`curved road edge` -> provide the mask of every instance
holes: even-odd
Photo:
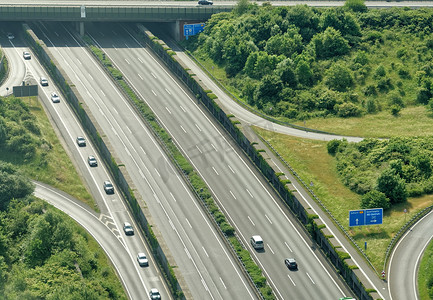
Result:
[[[123,242],[104,224],[100,221],[100,215],[95,212],[89,207],[75,198],[63,192],[41,182],[33,181],[35,185],[35,190],[34,195],[52,205],[65,213],[75,220],[79,224],[95,239],[104,251],[112,263],[129,299],[140,299],[143,297],[142,288],[137,287],[136,273],[130,271],[135,269]]]
[[[399,241],[392,252],[388,268],[388,283],[391,300],[404,300],[419,299],[417,280],[419,265],[423,254],[426,247],[433,237],[433,211],[431,211],[411,227]],[[402,284],[404,282],[407,284]]]

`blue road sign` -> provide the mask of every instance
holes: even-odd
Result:
[[[363,223],[365,223],[364,210],[352,210],[350,211],[349,212],[349,227],[366,225]]]
[[[184,24],[184,36],[186,37],[195,35],[203,31],[205,26],[205,23],[198,23],[194,24]]]
[[[376,208],[376,209],[354,210],[349,211],[349,227],[357,226],[370,225],[378,225],[383,223],[383,209],[381,208]]]
[[[366,209],[365,212],[365,225],[378,225],[383,223],[383,208],[377,208],[375,209]]]

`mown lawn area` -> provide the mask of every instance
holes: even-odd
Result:
[[[402,109],[399,116],[391,116],[389,111],[383,111],[378,113],[357,118],[320,118],[308,120],[305,123],[300,121],[292,123],[297,125],[319,130],[340,135],[361,137],[368,138],[387,138],[395,136],[429,136],[433,135],[433,119],[429,113],[427,113],[425,106],[413,106]]]

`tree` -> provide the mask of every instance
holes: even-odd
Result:
[[[262,107],[266,103],[271,103],[275,104],[278,100],[278,95],[282,89],[282,83],[280,79],[273,75],[265,75],[257,87],[254,94],[254,101],[258,107]]]
[[[241,15],[247,12],[249,7],[249,0],[238,0],[237,4],[236,5],[233,10],[234,13],[238,15]]]
[[[347,67],[337,63],[338,64],[333,64],[329,70],[327,72],[327,76],[325,80],[326,85],[330,88],[340,92],[345,91],[348,87],[352,86],[353,82],[352,73]]]
[[[34,186],[32,184],[29,179],[20,174],[12,164],[8,163],[0,162],[0,210],[5,210],[10,202],[13,198],[23,198],[32,194],[34,190]]]
[[[363,66],[367,64],[369,61],[367,53],[364,51],[358,51],[354,59],[354,63],[358,63]]]
[[[288,11],[286,17],[290,24],[292,24],[300,29],[300,33],[303,38],[303,40],[308,42],[313,36],[317,33],[319,25],[319,18],[312,8],[306,5],[296,5]]]
[[[41,216],[33,220],[31,236],[28,242],[26,249],[26,260],[29,265],[33,267],[42,265],[47,258],[51,256],[51,237],[52,231],[49,223]]]
[[[270,55],[262,50],[258,52],[253,52],[249,55],[247,60],[245,64],[244,70],[247,75],[252,78],[259,79],[263,77],[264,75],[271,74],[276,67],[279,62],[283,60],[283,57],[274,55]]]
[[[300,60],[297,65],[296,69],[296,73],[299,83],[300,83],[306,86],[311,86],[313,83],[313,74],[311,70],[310,65],[304,60]]]
[[[383,170],[377,180],[377,190],[385,194],[386,197],[389,198],[392,204],[400,203],[406,201],[407,197],[407,193],[405,183],[401,177],[396,174],[395,170],[390,168],[386,168],[388,169]]]
[[[325,28],[331,27],[337,30],[344,36],[361,36],[360,27],[356,20],[352,14],[347,12],[340,8],[328,8],[321,16],[321,25],[322,29],[327,29]]]
[[[3,118],[1,116],[0,119],[0,148],[6,142],[7,136],[6,126]]]
[[[424,152],[421,152],[416,155],[412,156],[410,160],[410,164],[414,166],[418,171],[419,169],[419,175],[424,178],[428,178],[431,176],[432,172],[432,167],[430,158],[428,154]]]
[[[374,74],[374,78],[380,78],[385,76],[386,75],[386,71],[383,65],[381,63],[376,69]]]
[[[297,77],[294,68],[294,64],[292,60],[290,59],[285,59],[279,63],[276,68],[275,73],[281,80],[283,84],[285,84],[294,89],[297,85]]]
[[[340,32],[329,26],[324,32],[316,34],[311,40],[310,45],[315,49],[316,57],[324,59],[325,58],[331,58],[331,57],[344,55],[348,53],[350,49],[348,42],[342,36]]]
[[[367,7],[364,2],[364,0],[346,0],[344,6],[344,8],[349,9],[355,12],[365,12],[367,11]]]
[[[283,55],[289,58],[295,53],[300,53],[303,48],[302,38],[300,34],[296,33],[291,35],[287,32],[281,35],[275,35],[268,39],[266,43],[265,50],[270,54]]]

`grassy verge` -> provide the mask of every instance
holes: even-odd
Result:
[[[419,295],[421,300],[428,300],[433,298],[433,241],[432,240],[426,248],[424,253],[419,267],[418,280],[418,285]]]
[[[405,223],[407,221],[421,209],[433,204],[433,195],[429,195],[417,198],[411,198],[405,203],[395,206],[390,210],[384,211],[384,216],[383,225],[371,226],[365,226],[348,229],[348,216],[349,210],[355,209],[359,209],[360,196],[354,193],[342,184],[335,170],[335,162],[331,156],[327,154],[326,142],[320,141],[297,138],[271,132],[257,128],[253,129],[266,140],[270,142],[273,146],[280,154],[296,171],[301,178],[306,182],[313,182],[312,189],[339,222],[345,226],[348,231],[362,248],[367,241],[367,248],[366,253],[372,263],[378,271],[382,270],[385,256],[385,252],[388,245],[392,238]],[[403,209],[407,209],[406,215]]]
[[[43,139],[47,140],[50,146],[49,151],[42,151],[38,148],[34,158],[29,161],[24,159],[22,155],[7,151],[0,151],[0,160],[12,163],[20,168],[25,174],[31,178],[51,185],[79,199],[91,207],[96,210],[97,208],[91,196],[83,185],[81,178],[78,174],[69,157],[59,140],[41,104],[36,97],[29,97],[22,100],[28,105],[31,112],[36,118],[37,125],[40,128]]]
[[[301,120],[292,124],[342,135],[377,138],[386,138],[394,136],[429,136],[433,135],[432,118],[427,114],[425,106],[413,106],[402,109],[399,116],[394,117],[390,115],[389,111],[383,111],[375,114],[357,118],[321,118],[306,120],[305,125]]]

